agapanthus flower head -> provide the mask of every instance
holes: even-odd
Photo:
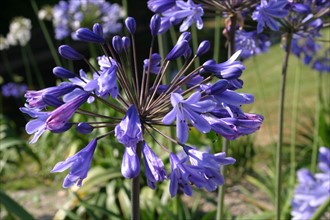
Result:
[[[267,52],[271,44],[269,37],[263,34],[257,34],[257,31],[246,32],[246,31],[242,29],[243,30],[237,30],[235,36],[235,41],[236,51],[242,50],[240,56],[243,60],[244,59],[248,58],[256,54],[261,54],[259,53]]]
[[[312,174],[308,169],[303,168],[298,170],[297,175],[299,184],[295,187],[294,196],[291,204],[292,206],[292,212],[291,210],[292,219],[297,220],[307,220],[311,218],[316,211],[318,207],[322,205],[330,196],[330,178],[329,174],[330,160],[330,150],[325,147],[320,147],[319,152],[319,166],[321,173]]]
[[[214,190],[225,181],[219,171],[219,167],[225,165],[232,164],[235,160],[222,153],[209,154],[187,146],[190,128],[195,128],[202,133],[221,130],[220,122],[226,132],[217,132],[225,137],[237,137],[254,132],[260,127],[263,118],[255,114],[243,113],[241,105],[253,103],[253,95],[242,93],[238,93],[234,90],[244,85],[239,78],[244,69],[243,63],[235,60],[239,57],[239,52],[225,62],[219,64],[214,61],[210,61],[193,69],[195,60],[199,57],[205,55],[210,46],[209,41],[202,41],[195,55],[191,56],[190,42],[192,35],[188,32],[182,33],[172,50],[162,58],[155,50],[154,37],[151,43],[149,57],[143,57],[144,63],[138,69],[136,48],[130,49],[134,44],[135,20],[132,18],[126,21],[130,36],[115,36],[109,41],[102,37],[101,27],[95,23],[92,29],[78,29],[77,37],[89,42],[94,42],[101,47],[105,54],[98,57],[95,62],[91,62],[79,52],[66,45],[59,47],[61,55],[72,60],[84,60],[91,70],[80,69],[79,74],[72,72],[60,67],[54,68],[54,73],[63,80],[69,80],[57,86],[38,91],[26,92],[27,104],[21,111],[35,118],[26,124],[26,131],[30,134],[34,134],[32,144],[47,130],[56,133],[60,133],[75,127],[77,132],[87,135],[93,136],[93,141],[83,150],[54,167],[53,172],[60,172],[67,168],[72,167],[64,182],[65,188],[76,183],[81,186],[81,180],[86,177],[97,142],[101,139],[113,135],[123,148],[123,157],[121,165],[121,173],[126,178],[137,178],[141,171],[143,164],[148,185],[155,190],[156,183],[169,179],[164,164],[153,148],[159,145],[169,156],[172,167],[172,172],[169,176],[171,182],[170,191],[172,197],[181,191],[188,195],[192,194],[192,184],[199,188],[204,188],[208,191]],[[178,145],[184,146],[186,153],[185,158],[180,159],[158,140],[160,135]],[[116,115],[106,114],[102,111],[91,112],[86,106],[96,103],[115,110]],[[155,15],[151,21],[150,27],[153,37],[159,34],[159,16]],[[176,137],[169,137],[160,129],[165,126],[176,126]],[[172,67],[177,59],[185,58],[185,66],[173,72]],[[166,73],[172,76],[167,84],[162,83]],[[134,65],[125,66],[127,60],[133,59]],[[75,113],[85,115],[87,118],[74,117]],[[188,16],[188,20],[183,21],[188,23],[196,18]],[[176,3],[194,5],[193,1]],[[151,139],[155,144],[149,146],[147,141]],[[210,82],[215,79],[214,85]],[[211,161],[215,166],[210,166]],[[140,162],[143,157],[144,163]]]
[[[116,3],[112,4],[104,0],[92,1],[79,1],[73,0],[65,1],[61,0],[58,4],[53,7],[53,23],[55,31],[55,39],[61,40],[70,35],[75,39],[76,39],[75,31],[81,27],[85,27],[92,28],[93,24],[97,22],[99,23],[103,30],[104,35],[106,36],[117,33],[121,30],[122,24],[118,21],[124,17],[124,12],[122,8]]]
[[[6,97],[10,97],[19,98],[23,97],[23,96],[27,89],[27,85],[22,83],[18,83],[11,82],[4,84],[1,87],[1,91],[3,96]]]

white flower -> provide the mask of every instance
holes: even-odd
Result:
[[[9,28],[9,32],[7,35],[7,41],[9,45],[17,45],[24,46],[27,44],[31,37],[31,28],[32,30],[31,20],[23,17],[16,17],[11,23]]]

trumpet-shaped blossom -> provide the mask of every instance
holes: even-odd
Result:
[[[139,117],[136,107],[132,104],[127,111],[127,112],[125,116],[121,122],[116,126],[115,131],[115,135],[118,141],[127,147],[131,147],[136,146],[139,141],[143,140],[141,123]]]
[[[37,91],[30,90],[26,91],[25,96],[27,102],[29,107],[31,108],[42,109],[46,107],[47,106],[43,100],[43,96],[48,95],[50,95],[56,98],[57,98],[66,94],[69,93],[75,89],[75,85],[72,84],[67,82],[63,82],[58,86],[51,87]]]
[[[258,23],[257,28],[257,32],[260,33],[263,31],[264,27],[268,27],[272,30],[274,31],[278,31],[279,29],[279,25],[276,19],[279,19],[284,17],[288,15],[289,11],[286,7],[289,1],[285,0],[261,0],[261,4],[257,6],[255,11],[253,12],[252,19],[257,21]]]
[[[165,124],[171,124],[176,119],[176,127],[177,137],[181,143],[185,143],[188,139],[188,129],[189,131],[188,122],[189,122],[197,129],[205,134],[211,130],[211,126],[209,124],[201,115],[201,113],[209,112],[213,110],[216,106],[215,102],[211,100],[207,100],[201,101],[201,92],[196,92],[189,97],[186,101],[181,95],[177,93],[173,93],[171,96],[171,102],[173,109],[166,115],[164,117],[162,121]]]
[[[144,143],[143,141],[142,150],[145,167],[145,174],[147,179],[147,183],[150,188],[155,189],[156,187],[156,183],[164,180],[167,178],[166,173],[163,162],[162,161],[152,150],[145,141]]]
[[[62,172],[67,169],[70,168],[69,174],[66,176],[63,182],[63,188],[67,188],[75,184],[79,186],[83,185],[82,184],[82,182],[87,176],[87,174],[90,168],[94,152],[96,148],[97,143],[97,139],[93,139],[87,146],[75,154],[76,155],[71,156],[64,161],[57,163],[51,171],[52,172]]]
[[[126,146],[122,161],[121,170],[122,175],[126,178],[133,178],[139,175],[140,171],[140,162],[137,154],[136,153],[136,146],[134,145],[130,146]]]

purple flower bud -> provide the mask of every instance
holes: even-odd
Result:
[[[52,95],[46,94],[45,93],[42,97],[42,100],[46,105],[54,107],[58,107],[64,104],[65,103],[61,101],[56,97]]]
[[[125,150],[123,157],[121,168],[121,172],[124,177],[127,178],[133,178],[139,175],[140,171],[140,162],[138,157],[136,153],[136,146],[131,146],[133,147],[126,147]]]
[[[125,23],[126,27],[131,35],[135,35],[134,34],[136,30],[136,22],[134,18],[132,17],[127,17],[125,21]]]
[[[181,56],[183,56],[189,47],[189,45],[187,41],[185,40],[181,40],[183,41],[178,42],[169,53],[166,57],[166,60],[170,60],[171,61],[176,59]]]
[[[58,66],[54,68],[53,69],[53,74],[58,77],[63,78],[72,78],[76,77],[76,74],[62,67]]]
[[[112,40],[112,45],[114,49],[117,54],[121,54],[123,48],[123,44],[122,40],[120,36],[117,35],[113,37]]]
[[[143,142],[143,148],[142,150],[145,167],[145,174],[147,178],[147,182],[149,187],[153,189],[157,188],[156,187],[156,182],[162,181],[167,178],[166,173],[163,162],[162,161],[151,149],[146,142]]]
[[[211,86],[210,90],[210,94],[215,95],[223,93],[228,87],[229,85],[228,86],[228,81],[226,80],[220,80],[215,83],[215,84]]]
[[[200,56],[206,53],[210,48],[210,42],[207,40],[203,41],[202,41],[199,46],[196,53],[196,56]]]
[[[82,134],[87,134],[92,132],[94,128],[94,127],[89,124],[85,122],[81,122],[76,125],[76,130]]]
[[[123,37],[122,38],[122,42],[124,50],[126,50],[127,51],[130,46],[131,42],[129,38],[125,36]]]
[[[98,23],[97,23],[93,25],[93,32],[103,38],[103,30],[102,26]]]
[[[98,43],[103,44],[105,42],[104,38],[97,34],[87,28],[80,28],[75,32],[78,40],[94,43]]]
[[[71,47],[67,45],[61,45],[58,49],[59,54],[66,59],[71,60],[79,60],[83,59],[83,55],[81,54]]]
[[[191,33],[189,32],[183,32],[180,36],[178,40],[176,41],[178,42],[184,40],[188,41],[188,43],[191,39]]]
[[[64,126],[59,129],[55,130],[52,130],[53,133],[62,133],[68,130],[72,127],[73,123],[66,123]]]
[[[150,23],[150,27],[151,33],[153,37],[157,36],[161,25],[161,17],[157,14],[156,14],[152,16]]]

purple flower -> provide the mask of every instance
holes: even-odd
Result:
[[[94,139],[84,148],[77,153],[75,155],[71,156],[64,161],[57,163],[51,171],[52,172],[62,172],[67,169],[70,168],[70,172],[69,173],[65,178],[63,182],[63,188],[67,188],[75,184],[76,184],[80,187],[82,184],[83,179],[85,179],[90,168],[92,159],[97,143],[97,139]]]
[[[25,92],[26,92],[27,88],[28,87],[24,84],[21,84],[10,82],[9,83],[2,85],[1,92],[2,90],[2,95],[5,97],[11,97],[18,98],[22,97]]]
[[[256,54],[261,54],[259,53],[267,52],[269,47],[271,43],[269,39],[266,35],[262,34],[257,34],[257,32],[255,31],[247,32],[244,30],[237,30],[235,36],[235,41],[236,51],[242,50],[240,51],[242,51],[240,55],[241,58],[244,59],[248,58]]]
[[[71,83],[65,82],[64,82],[57,86],[47,88],[37,91],[30,90],[26,91],[25,98],[29,108],[33,108],[42,109],[46,107],[46,104],[43,99],[43,96],[48,95],[50,95],[56,98],[57,98],[70,92],[74,90],[76,86]]]
[[[136,145],[131,145],[133,146],[127,146],[125,147],[125,151],[123,157],[121,168],[121,172],[124,177],[127,178],[133,178],[139,175],[140,171],[140,162],[138,157],[136,153]]]
[[[170,124],[176,119],[176,127],[177,137],[181,143],[185,143],[188,139],[188,129],[189,131],[188,122],[189,122],[198,130],[204,133],[210,132],[211,127],[207,121],[200,114],[211,111],[216,107],[216,103],[211,100],[207,100],[201,101],[201,92],[194,92],[188,99],[184,100],[180,94],[176,93],[172,93],[171,98],[171,102],[173,109],[169,113],[165,115],[162,121],[165,124]]]
[[[163,162],[162,161],[151,149],[146,142],[143,142],[142,149],[143,156],[145,167],[145,175],[147,179],[147,183],[150,188],[155,189],[156,187],[156,183],[162,181],[167,178],[166,173]]]
[[[184,55],[187,51],[189,47],[188,41],[184,40],[180,40],[182,41],[178,41],[176,44],[168,54],[166,57],[166,60],[170,60],[171,61],[176,59]]]
[[[141,123],[139,117],[138,112],[135,106],[131,105],[127,111],[126,115],[125,116],[121,122],[115,127],[115,135],[118,141],[127,147],[134,147],[138,144],[137,143],[143,140]]]
[[[83,94],[78,96],[74,99],[67,102],[56,109],[49,114],[51,115],[47,118],[46,123],[46,129],[51,130],[57,130],[62,128],[70,119],[79,107],[86,102],[90,95],[89,93],[85,93]]]
[[[153,15],[150,22],[150,26],[151,34],[153,37],[157,36],[160,28],[161,23],[161,19],[159,15],[158,14],[154,14],[156,15]]]
[[[95,28],[93,26],[93,32],[102,38],[104,33],[105,37],[111,34],[118,33],[122,27],[122,25],[119,21],[123,16],[123,12],[121,8],[118,4],[111,4],[105,0],[91,1],[83,1],[70,0],[66,1],[60,1],[53,9],[53,23],[55,30],[55,39],[61,40],[70,35],[75,39],[76,39],[74,32],[84,24],[91,24],[92,22],[99,23]],[[88,27],[92,29],[92,26]]]
[[[330,150],[325,147],[320,147],[319,151],[318,166],[322,172],[314,175],[307,169],[302,169],[298,170],[297,174],[299,183],[296,187],[294,192],[294,196],[291,204],[292,206],[292,212],[291,210],[292,219],[297,220],[306,220],[310,219],[318,208],[320,206],[330,197]]]
[[[133,35],[135,33],[136,29],[136,23],[135,19],[131,17],[127,17],[125,20],[125,24],[127,29],[129,32],[129,33]]]
[[[101,35],[95,33],[87,28],[80,28],[76,31],[76,35],[75,35],[78,40],[94,43],[98,43],[103,44],[105,42],[104,38],[100,36]]]
[[[268,0],[261,0],[261,4],[257,6],[255,11],[253,12],[252,19],[257,21],[258,23],[257,28],[257,32],[260,33],[262,32],[265,26],[269,27],[270,29],[274,31],[278,31],[279,30],[279,26],[276,20],[277,19],[283,18],[288,15],[289,11],[285,8],[289,1],[285,0],[269,0],[269,2],[266,1]]]
[[[72,60],[80,60],[84,58],[82,54],[81,54],[71,47],[67,45],[61,45],[58,49],[59,52],[61,56],[65,58],[65,59]]]
[[[87,134],[92,132],[94,128],[94,127],[89,124],[85,122],[81,122],[76,125],[76,130],[82,134]]]
[[[189,0],[185,1],[176,1],[176,3],[174,7],[169,8],[169,9],[162,12],[162,24],[161,31],[162,33],[166,31],[169,27],[178,23],[182,22],[181,26],[180,27],[180,32],[183,32],[187,30],[194,23],[196,23],[197,29],[200,29],[199,30],[203,28],[203,22],[201,17],[203,16],[204,12],[203,8],[202,8],[201,4],[195,4],[192,0]]]

